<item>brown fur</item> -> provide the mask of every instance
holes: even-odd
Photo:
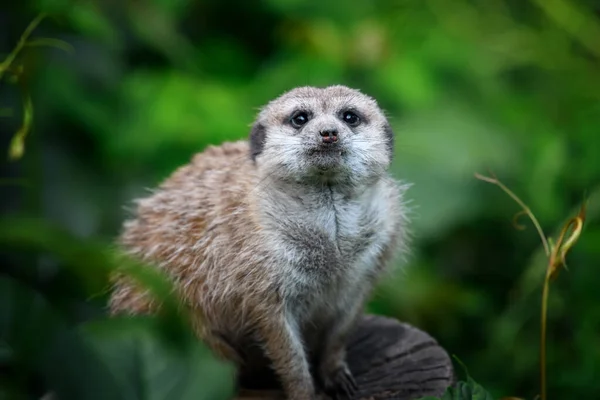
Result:
[[[138,200],[134,219],[125,222],[119,242],[127,252],[168,272],[184,302],[192,309],[196,332],[218,355],[239,363],[249,363],[243,343],[258,343],[281,381],[287,396],[292,399],[312,399],[317,394],[309,367],[310,360],[318,356],[316,378],[327,388],[343,385],[352,376],[345,366],[344,341],[373,286],[397,250],[405,248],[404,211],[401,201],[403,187],[396,184],[385,172],[391,159],[389,125],[373,100],[357,91],[338,86],[324,89],[300,88],[289,92],[267,105],[257,119],[253,133],[257,132],[251,155],[250,145],[246,141],[210,146],[166,179],[151,196]],[[289,152],[320,144],[316,133],[322,124],[338,128],[344,154],[338,157],[334,169],[312,169],[314,158]],[[148,313],[156,309],[147,293],[124,278],[117,278],[110,304],[111,312]],[[287,116],[298,106],[313,110],[315,122],[295,132],[287,124]],[[347,104],[360,110],[365,122],[359,127],[351,130],[338,120],[337,110]]]

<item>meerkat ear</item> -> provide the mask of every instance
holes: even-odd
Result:
[[[264,125],[260,122],[256,122],[253,126],[250,133],[250,154],[253,161],[255,161],[256,157],[262,153],[264,146],[266,138],[266,129]]]
[[[390,155],[390,159],[394,157],[395,136],[394,131],[393,131],[391,126],[387,120],[386,121],[384,127],[384,135],[387,141],[387,145]]]

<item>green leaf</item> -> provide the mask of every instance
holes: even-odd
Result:
[[[27,383],[32,377],[43,377],[45,384],[58,394],[62,400],[77,399],[85,400],[109,398],[117,400],[126,398],[118,395],[119,391],[115,380],[104,364],[81,339],[80,335],[69,326],[67,321],[42,294],[13,279],[0,276],[0,340],[4,345],[3,365],[8,366],[8,371],[15,371],[7,378],[11,385],[11,396],[22,396],[30,390]]]
[[[460,395],[459,399],[463,399],[482,400],[494,400],[492,396],[479,384],[469,377],[467,382],[458,382],[456,389]]]
[[[475,380],[470,377],[467,369],[463,362],[458,357],[454,356],[452,357],[457,361],[463,369],[467,378],[467,381],[458,381],[453,387],[449,387],[443,395],[444,396],[438,398],[432,397],[426,397],[419,400],[494,400],[492,396],[480,385]]]
[[[72,45],[66,42],[59,39],[49,38],[38,38],[33,40],[26,42],[25,46],[30,47],[54,47],[63,50],[67,52],[74,52],[74,49]]]
[[[112,372],[120,384],[121,392],[125,398],[135,398],[151,400],[173,399],[214,400],[232,398],[234,368],[230,364],[222,362],[213,357],[209,350],[191,335],[176,346],[173,342],[166,342],[156,335],[157,330],[156,321],[148,318],[114,318],[107,320],[92,322],[83,327],[88,341]]]
[[[468,377],[467,381],[458,381],[455,386],[447,389],[445,393],[440,397],[436,397],[430,396],[421,398],[420,400],[494,400],[493,398],[482,386],[475,382],[472,378]]]
[[[233,366],[215,359],[210,351],[188,331],[178,342],[174,342],[161,333],[161,324],[159,318],[116,318],[93,321],[78,327],[70,324],[68,318],[60,313],[44,295],[13,279],[0,276],[0,354],[3,365],[8,365],[17,373],[9,381],[14,387],[10,388],[12,395],[22,394],[28,390],[26,380],[19,382],[23,376],[42,376],[46,385],[62,400],[142,399],[153,400],[171,399],[176,400],[215,400],[231,398],[233,386]]]
[[[65,231],[44,221],[33,218],[19,217],[8,217],[0,219],[0,246],[10,246],[12,250],[21,249],[29,251],[44,252],[52,254],[63,263],[65,267],[80,280],[80,285],[90,298],[106,291],[109,287],[109,278],[111,273],[119,272],[131,277],[158,299],[161,305],[160,314],[167,330],[176,335],[180,334],[187,329],[183,312],[183,306],[179,300],[174,294],[173,285],[163,272],[135,260],[115,250],[109,245],[90,240],[84,240],[77,238]]]
[[[3,344],[3,358],[11,359],[17,355],[25,364],[29,364],[36,359],[48,343],[51,337],[61,323],[51,311],[48,303],[44,298],[13,279],[0,276],[0,339]],[[48,333],[40,336],[41,331]]]

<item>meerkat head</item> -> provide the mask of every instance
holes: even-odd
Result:
[[[374,99],[357,90],[342,86],[331,86],[326,88],[300,87],[287,92],[267,104],[257,116],[250,135],[251,156],[261,174],[288,180],[307,181],[351,182],[358,183],[380,176],[387,170],[392,159],[394,143],[394,134],[385,116]]]

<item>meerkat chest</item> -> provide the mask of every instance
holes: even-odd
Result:
[[[307,211],[305,215],[299,216],[298,223],[305,224],[308,231],[318,232],[316,236],[322,236],[323,251],[330,252],[335,256],[335,260],[323,260],[327,262],[342,264],[347,268],[352,265],[360,262],[362,254],[378,239],[376,234],[381,230],[382,220],[370,204],[364,204],[340,200],[315,207]],[[327,267],[328,265],[321,265],[321,267]],[[330,263],[329,267],[335,267]]]
[[[274,244],[273,250],[281,261],[284,278],[294,283],[294,291],[298,293],[319,293],[326,297],[327,293],[334,297],[340,287],[347,289],[351,286],[364,280],[365,276],[373,272],[379,251],[388,239],[390,222],[386,211],[390,206],[385,196],[381,196],[376,193],[367,193],[360,198],[348,199],[341,195],[332,192],[299,197],[288,203],[282,202],[278,203],[279,208],[270,213],[268,232]]]
[[[297,262],[289,264],[284,280],[294,283],[290,287],[290,305],[300,320],[310,321],[339,313],[341,309],[349,307],[356,299],[360,299],[363,291],[369,289],[370,276],[376,274],[378,253],[387,239],[384,214],[377,211],[378,204],[357,204],[340,202],[315,208],[297,220],[295,224],[304,228],[297,231],[305,233],[287,243],[291,252],[302,255]]]

